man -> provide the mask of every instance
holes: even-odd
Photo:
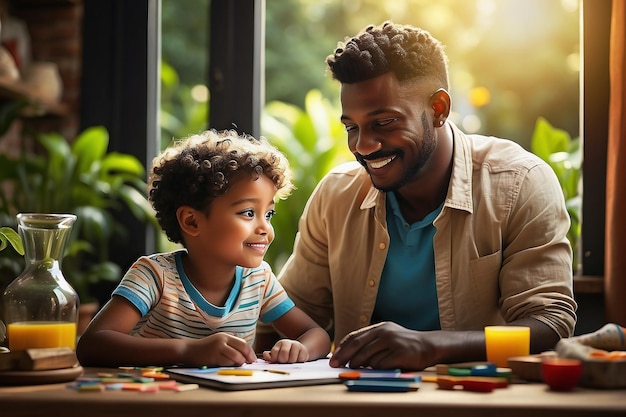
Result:
[[[447,119],[451,108],[446,57],[442,45],[425,30],[386,22],[381,27],[370,26],[353,38],[347,39],[326,60],[332,76],[341,83],[342,120],[347,131],[348,145],[358,162],[336,168],[319,183],[302,214],[293,254],[279,275],[282,284],[296,304],[332,333],[335,343],[331,366],[420,369],[436,364],[485,359],[484,325],[508,324],[531,327],[531,352],[552,349],[560,338],[572,336],[576,319],[572,288],[572,251],[566,236],[570,223],[559,184],[549,165],[511,141],[463,133]]]

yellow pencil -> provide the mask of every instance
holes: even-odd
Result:
[[[232,369],[221,369],[223,370],[218,370],[217,373],[219,375],[225,375],[244,376],[250,376],[254,375],[252,370]]]
[[[282,370],[268,369],[264,369],[265,372],[268,372],[278,374],[289,375],[290,373],[288,371]]]

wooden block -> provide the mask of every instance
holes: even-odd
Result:
[[[449,375],[448,368],[470,369],[474,366],[486,364],[488,362],[482,361],[476,361],[472,362],[467,362],[451,364],[436,364],[436,375]]]
[[[554,355],[545,354],[531,355],[527,356],[513,357],[508,359],[508,365],[511,369],[513,373],[517,378],[528,381],[539,382],[543,381],[541,369],[543,358],[552,356]]]
[[[71,368],[77,364],[77,360],[76,355],[73,349],[66,347],[60,348],[35,348],[0,354],[0,371],[5,370],[11,370],[32,371]]]

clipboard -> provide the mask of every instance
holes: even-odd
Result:
[[[329,367],[328,357],[314,361],[294,364],[271,364],[259,359],[254,363],[244,365],[240,367],[196,368],[169,368],[164,371],[174,380],[184,383],[193,383],[205,387],[227,391],[249,390],[288,387],[319,385],[341,383],[342,379],[338,375],[346,369]]]

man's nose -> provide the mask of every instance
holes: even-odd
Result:
[[[365,129],[360,129],[358,133],[355,145],[354,150],[361,155],[365,156],[377,151],[381,149],[382,145],[380,140],[375,133],[369,130]]]

